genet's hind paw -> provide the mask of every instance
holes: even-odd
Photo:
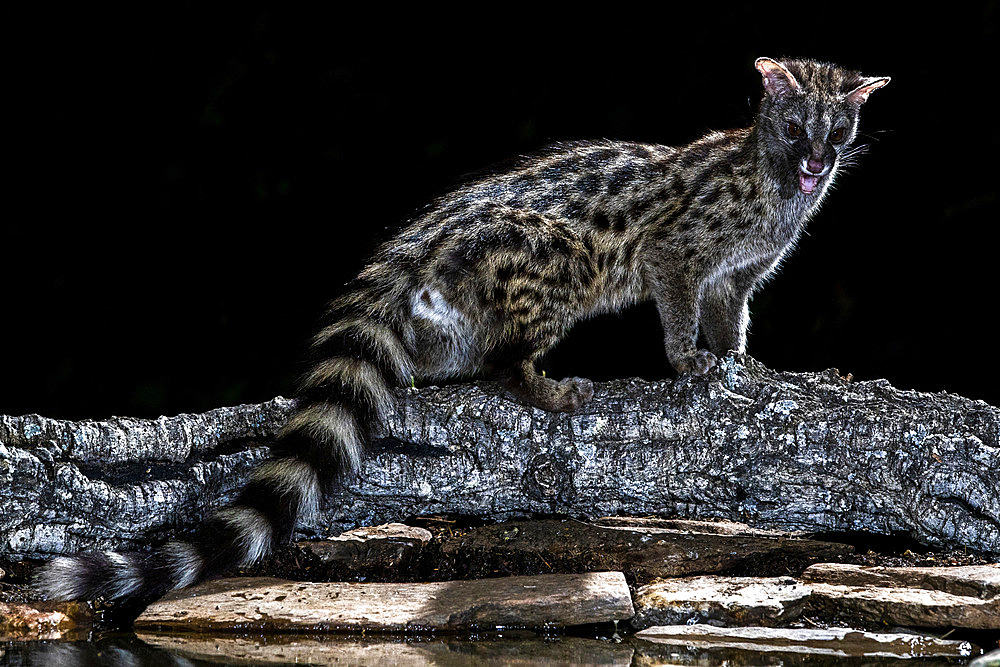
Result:
[[[594,392],[593,383],[588,379],[573,377],[558,381],[536,375],[531,375],[518,381],[508,382],[508,388],[535,407],[552,412],[573,412],[587,403],[593,398]]]
[[[563,380],[558,383],[558,388],[560,392],[560,402],[554,407],[554,411],[567,412],[573,412],[589,402],[593,398],[594,392],[593,382],[585,378],[571,377]]]
[[[704,375],[717,365],[717,357],[711,351],[700,349],[692,354],[682,357],[673,364],[676,370],[681,373],[689,372],[695,375]]]

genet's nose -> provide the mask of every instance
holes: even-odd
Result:
[[[810,172],[818,174],[818,173],[822,172],[825,166],[823,161],[821,159],[817,159],[813,157],[810,157],[807,162],[807,167]]]

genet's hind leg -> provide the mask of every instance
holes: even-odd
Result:
[[[551,411],[574,411],[593,397],[592,382],[573,377],[559,382],[539,375],[533,364],[558,342],[580,316],[593,288],[595,269],[588,246],[566,221],[534,212],[494,206],[469,219],[455,235],[438,247],[432,266],[450,303],[463,315],[468,326],[454,339],[474,339],[481,365],[493,371],[515,394],[537,407]],[[414,302],[413,314],[434,319],[433,299]]]
[[[594,393],[593,383],[589,379],[573,377],[557,381],[540,375],[535,369],[533,360],[529,359],[524,361],[504,378],[506,386],[514,393],[531,404],[542,409],[555,412],[573,412],[590,401]]]
[[[572,377],[557,381],[539,374],[534,364],[558,342],[570,325],[572,318],[560,308],[525,309],[513,308],[518,342],[507,348],[497,367],[500,377],[509,390],[527,402],[541,409],[556,412],[573,412],[590,401],[594,394],[593,384],[589,379]],[[529,301],[535,300],[522,290],[522,295]],[[530,312],[531,316],[525,319],[523,315]]]

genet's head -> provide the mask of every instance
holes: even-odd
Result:
[[[808,60],[758,58],[755,64],[763,79],[765,94],[760,107],[757,122],[770,157],[787,171],[788,178],[797,180],[797,189],[807,196],[821,190],[822,181],[831,179],[842,156],[856,138],[859,110],[872,92],[888,83],[890,77],[866,77],[855,71],[844,69],[831,64]]]

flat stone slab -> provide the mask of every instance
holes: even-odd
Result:
[[[820,563],[808,567],[802,574],[802,580],[832,585],[882,587],[907,587],[941,591],[954,595],[987,599],[1000,596],[1000,563],[994,564],[948,567],[886,567],[831,563]]]
[[[666,625],[678,625],[690,623],[719,622],[726,625],[748,625],[771,626],[782,624],[800,617],[812,592],[811,588],[792,578],[768,578],[704,576],[664,580],[639,588],[634,601],[636,613],[630,624],[637,629]]]
[[[709,520],[687,519],[673,519],[650,517],[610,516],[594,519],[592,523],[608,527],[632,528],[637,529],[661,529],[673,532],[684,532],[702,534],[733,535],[745,535],[786,538],[801,538],[808,534],[801,531],[785,531],[754,528],[745,523],[725,519]]]
[[[628,619],[635,613],[624,575],[619,572],[594,572],[582,574],[511,577],[478,580],[420,583],[312,583],[263,578],[236,578],[208,582],[170,595],[150,606],[135,622],[136,629],[167,630],[173,632],[198,632],[258,630],[273,631],[406,632],[415,631],[449,631],[503,627],[560,627]]]
[[[303,542],[298,544],[311,545],[316,545],[361,542],[368,542],[382,540],[403,540],[425,545],[432,540],[432,535],[429,530],[400,523],[388,523],[376,526],[366,526],[343,532],[339,535],[324,541],[314,542]]]
[[[93,620],[93,615],[88,605],[75,602],[54,603],[50,602],[26,603],[10,603],[0,602],[0,641],[75,639],[89,631]]]
[[[1000,648],[977,658],[971,662],[970,662],[968,667],[1000,667]]]
[[[844,556],[853,552],[853,547],[843,544],[792,538],[786,535],[719,534],[715,532],[695,532],[695,522],[689,522],[681,529],[652,525],[605,526],[574,520],[538,520],[482,526],[441,542],[442,561],[449,564],[450,574],[457,578],[491,576],[517,571],[558,572],[578,572],[608,570],[627,572],[640,585],[658,578],[720,573],[773,575],[803,568],[812,563]]]
[[[900,588],[869,586],[838,586],[811,582],[812,594],[807,602],[810,612],[822,618],[844,620],[868,624],[893,625],[911,627],[946,628],[962,628],[988,630],[1000,630],[1000,598],[985,600],[975,597],[953,595],[942,591],[918,588]]]
[[[653,626],[639,632],[636,637],[652,642],[708,649],[736,649],[748,651],[775,652],[824,655],[841,658],[856,657],[883,657],[906,658],[929,657],[970,657],[974,651],[970,642],[938,639],[933,637],[905,634],[868,633],[848,628],[804,629],[745,627],[723,628],[703,625]]]
[[[712,622],[735,626],[750,625],[771,626],[785,624],[805,614],[828,622],[878,626],[891,625],[908,627],[1000,630],[1000,597],[986,599],[954,594],[941,590],[903,586],[834,585],[785,577],[774,578],[703,576],[663,580],[639,588],[635,599],[636,615],[631,622],[634,628],[644,628],[657,625]],[[880,583],[892,583],[883,578]]]
[[[357,528],[325,540],[296,542],[296,546],[314,557],[313,568],[300,574],[303,578],[327,580],[354,581],[394,581],[408,578],[420,578],[419,560],[423,549],[432,541],[432,533],[426,529],[397,523]],[[413,577],[406,575],[413,572]]]
[[[427,529],[395,524],[352,530],[330,540],[299,542],[295,546],[306,552],[301,571],[280,570],[283,576],[294,580],[391,582],[466,579],[515,575],[566,574],[594,571],[626,571],[630,582],[646,583],[656,578],[711,573],[770,575],[801,570],[813,562],[842,557],[854,550],[848,545],[803,539],[788,533],[756,530],[738,522],[648,519],[616,516],[592,522],[548,519],[519,521],[439,532],[434,537]],[[243,574],[272,576],[274,570],[266,567]]]

